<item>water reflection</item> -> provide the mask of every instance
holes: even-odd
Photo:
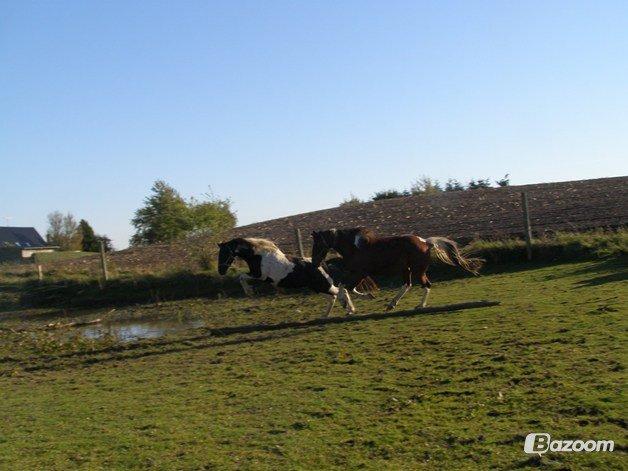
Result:
[[[203,320],[193,319],[169,320],[143,320],[139,321],[135,320],[112,322],[86,326],[78,328],[74,331],[87,338],[90,339],[99,339],[107,336],[111,336],[121,341],[125,342],[142,339],[158,338],[168,334],[179,332],[188,329],[206,326]]]

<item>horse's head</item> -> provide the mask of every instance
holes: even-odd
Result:
[[[220,275],[225,275],[228,269],[231,265],[235,259],[237,255],[237,244],[235,240],[230,241],[221,243],[218,244],[219,248],[218,263],[218,271]]]
[[[313,241],[312,254],[312,262],[315,266],[319,266],[325,258],[329,250],[335,248],[337,233],[336,229],[330,229],[332,230],[318,231],[313,231],[312,234]]]

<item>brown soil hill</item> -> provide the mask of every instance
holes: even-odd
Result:
[[[534,234],[539,235],[555,231],[580,231],[597,228],[615,228],[623,226],[628,222],[628,177],[608,178],[516,186],[457,192],[444,192],[433,195],[418,195],[338,207],[280,218],[239,227],[235,230],[237,235],[270,238],[287,251],[294,252],[294,229],[299,228],[302,232],[304,244],[309,246],[311,230],[366,226],[383,235],[397,235],[411,233],[427,236],[447,236],[464,241],[474,238],[499,238],[523,235],[523,219],[521,203],[521,191],[528,194],[531,222]]]

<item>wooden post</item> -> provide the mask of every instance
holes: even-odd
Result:
[[[100,239],[100,255],[101,261],[102,275],[103,283],[108,280],[108,276],[107,265],[105,254],[105,245],[104,240]]]
[[[301,232],[299,228],[295,228],[295,239],[297,247],[298,252],[300,257],[303,258],[305,257],[304,252],[302,240]]]
[[[532,260],[532,234],[531,227],[527,194],[526,192],[522,192],[521,197],[523,213],[526,244],[526,248],[527,260]]]
[[[43,280],[43,271],[42,266],[41,264],[37,264],[38,276],[38,280],[41,281]]]

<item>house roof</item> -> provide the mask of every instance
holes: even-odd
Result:
[[[8,227],[0,227],[0,247],[42,247],[47,245],[45,241],[33,227]]]

